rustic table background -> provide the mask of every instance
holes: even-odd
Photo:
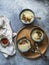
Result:
[[[36,16],[40,16],[41,18],[41,20],[35,20],[33,24],[33,25],[37,25],[44,29],[48,36],[49,39],[49,1],[47,0],[0,0],[0,16],[3,15],[7,17],[11,22],[11,24],[13,32],[17,32],[20,28],[24,26],[20,21],[19,18],[19,14],[23,9],[28,8],[34,11]],[[17,49],[16,55],[12,57],[10,57],[7,59],[5,59],[5,58],[0,51],[0,65],[49,65],[49,60],[45,61],[44,61],[40,58],[34,60],[30,60],[26,59],[20,55],[20,53],[18,51]],[[49,59],[49,49],[48,47],[46,54],[48,57]]]

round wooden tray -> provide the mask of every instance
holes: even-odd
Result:
[[[40,27],[36,26],[28,26],[24,27],[18,32],[16,37],[16,41],[23,37],[27,37],[31,42],[33,47],[34,47],[34,42],[30,37],[30,33],[33,28],[38,28],[42,29]],[[39,48],[42,54],[44,54],[46,52],[48,45],[48,38],[45,32],[44,31],[45,37],[44,39],[41,43],[41,45],[39,45]],[[36,52],[37,53],[34,53],[30,51],[29,51],[25,53],[22,53],[20,52],[22,55],[23,56],[30,59],[34,59],[40,57],[40,54]]]

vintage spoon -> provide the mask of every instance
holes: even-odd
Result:
[[[33,17],[40,20],[41,18],[42,17],[31,16]]]
[[[40,49],[39,48],[37,43],[35,44],[36,48],[35,52],[39,53],[43,59],[43,60],[47,60],[47,56],[41,53]]]

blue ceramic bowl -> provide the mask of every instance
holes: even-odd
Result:
[[[34,40],[34,42],[41,43],[39,42],[43,41],[44,37],[44,31],[40,28],[36,28],[32,29],[32,30],[30,34],[32,40]],[[33,32],[36,31],[37,29],[40,33],[41,30],[41,38],[37,40],[35,40],[32,36]]]
[[[33,11],[29,9],[25,9],[21,11],[19,15],[19,17],[20,21],[24,24],[30,24],[34,21],[35,17],[35,15]],[[21,16],[22,13],[26,11],[30,11],[33,15],[33,17],[32,21],[28,22],[24,21],[22,21]]]

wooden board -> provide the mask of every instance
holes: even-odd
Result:
[[[40,27],[36,26],[28,26],[24,27],[20,30],[19,31],[17,34],[16,39],[16,41],[23,37],[27,37],[31,42],[32,43],[32,47],[34,47],[34,42],[30,37],[30,33],[32,29],[36,28],[40,28],[41,29]],[[45,32],[44,31],[45,37],[44,39],[39,46],[39,48],[42,54],[44,54],[46,52],[48,45],[48,38]],[[40,54],[38,53],[34,53],[30,51],[29,51],[25,53],[21,53],[22,55],[23,56],[30,59],[34,59],[40,57]]]

